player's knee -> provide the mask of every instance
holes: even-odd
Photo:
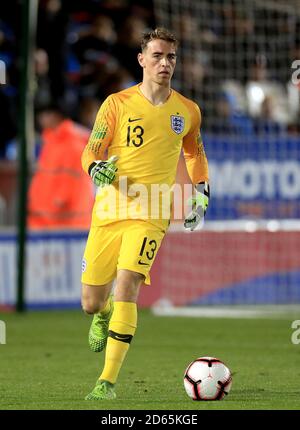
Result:
[[[95,302],[91,300],[86,298],[82,298],[81,301],[82,308],[85,313],[89,314],[93,314],[98,313],[101,307],[99,303],[95,303]]]
[[[98,299],[96,300],[92,297],[90,297],[82,296],[81,301],[82,308],[85,313],[90,314],[95,314],[101,311],[105,306],[108,300],[96,298]]]
[[[124,269],[120,269],[118,272],[117,277],[117,284],[121,284],[125,286],[132,287],[130,286],[136,287],[140,286],[140,284],[144,281],[145,277],[145,276],[139,273],[129,270]]]
[[[118,271],[117,281],[114,295],[115,301],[136,302],[138,297],[140,286],[144,280],[144,275],[132,271],[126,270],[122,270],[122,269]]]

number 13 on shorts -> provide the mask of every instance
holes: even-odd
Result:
[[[150,285],[150,280],[149,273],[152,265],[156,257],[159,248],[165,233],[161,230],[153,226],[149,225],[149,223],[141,221],[136,221],[131,227],[127,229],[123,237],[120,255],[118,263],[118,269],[124,268],[143,274],[146,278],[145,283]]]
[[[140,254],[139,254],[141,258],[139,259],[138,264],[143,265],[149,265],[151,261],[154,258],[155,252],[157,248],[157,243],[155,239],[148,240],[150,239],[148,237],[144,237],[140,252]]]

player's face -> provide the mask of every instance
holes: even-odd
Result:
[[[149,42],[145,50],[138,57],[140,65],[144,68],[144,78],[148,79],[161,85],[166,86],[170,85],[170,81],[174,72],[175,67],[176,63],[176,52],[174,44],[163,40],[157,39]]]

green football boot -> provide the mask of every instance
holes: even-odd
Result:
[[[92,323],[89,332],[89,337],[88,337],[90,349],[94,352],[101,352],[105,347],[107,342],[108,334],[108,328],[110,319],[113,312],[113,297],[112,294],[109,298],[110,304],[110,311],[106,314],[99,313],[94,315]]]
[[[116,394],[114,390],[114,385],[107,381],[102,380],[98,380],[94,388],[91,393],[88,394],[85,398],[85,400],[111,400],[116,398]]]

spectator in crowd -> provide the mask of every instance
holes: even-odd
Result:
[[[224,2],[222,9],[223,19],[224,24],[223,29],[223,34],[220,35],[217,42],[212,46],[213,50],[212,55],[213,67],[216,77],[219,81],[229,79],[234,79],[244,84],[247,79],[247,71],[251,63],[253,63],[256,53],[260,52],[261,48],[258,44],[254,31],[254,21],[251,9],[245,5],[242,7],[234,7],[233,3]]]
[[[13,57],[13,55],[15,52],[15,40],[13,32],[9,25],[4,22],[4,21],[0,19],[0,50],[2,54],[2,56],[5,56],[8,62],[12,61]]]
[[[0,158],[4,158],[6,153],[7,148],[9,141],[15,137],[17,130],[17,125],[13,117],[11,103],[10,99],[4,92],[0,84],[0,119],[1,117],[0,124]]]
[[[217,101],[214,121],[210,125],[209,131],[217,135],[224,136],[228,136],[237,138],[242,143],[244,139],[248,137],[253,135],[253,124],[251,118],[245,113],[241,111],[237,110],[236,100],[233,95],[232,95],[225,92],[220,94]]]
[[[298,35],[299,41],[297,38],[290,50],[290,56],[289,60],[290,68],[288,68],[287,81],[288,100],[290,115],[290,123],[297,123],[300,111],[300,49],[300,35]],[[298,29],[300,33],[300,21]]]
[[[134,79],[126,69],[120,66],[117,71],[116,71],[108,76],[105,84],[105,88],[101,89],[101,92],[98,92],[99,97],[103,94],[106,98],[109,94],[120,91],[129,87],[137,83]]]
[[[272,136],[282,134],[286,131],[286,127],[281,123],[274,119],[275,102],[273,97],[269,95],[270,96],[266,96],[261,105],[260,114],[254,120],[254,130],[257,135],[266,136]]]
[[[142,33],[146,30],[147,26],[146,22],[142,19],[138,17],[130,16],[124,22],[118,34],[118,40],[113,50],[114,55],[118,60],[121,65],[131,74],[134,79],[135,83],[141,82],[142,78],[142,71],[136,67],[137,63],[137,56],[139,52],[140,48],[140,38]]]
[[[283,124],[286,124],[289,120],[289,113],[287,91],[285,86],[279,82],[271,79],[267,61],[267,58],[263,55],[256,57],[255,61],[249,69],[249,77],[245,87],[248,109],[251,116],[256,117],[261,115],[262,105],[263,101],[270,96],[274,103],[273,108],[269,111],[269,115],[272,111],[273,120]]]
[[[92,22],[90,27],[81,34],[80,33],[78,41],[74,44],[73,49],[79,61],[82,65],[92,63],[97,61],[99,56],[105,53],[110,53],[116,40],[116,33],[112,19],[106,15],[100,14],[95,17]]]
[[[101,104],[100,100],[94,97],[86,97],[81,100],[79,108],[78,121],[81,124],[88,129],[92,130],[96,117],[98,111]]]
[[[254,10],[255,25],[254,30],[254,34],[260,46],[259,52],[264,52],[267,57],[268,63],[268,79],[275,80],[285,85],[289,77],[290,62],[289,60],[291,48],[293,45],[295,36],[297,37],[296,19],[297,15],[296,13],[292,13],[291,9],[283,7],[278,7],[270,8],[261,1],[262,5]]]
[[[65,77],[65,64],[67,48],[66,43],[66,36],[68,21],[68,16],[66,8],[66,2],[59,0],[45,0],[40,4],[37,25],[37,47],[43,49],[47,52],[49,65],[49,79],[51,87],[51,93],[53,100],[64,100],[66,82]]]
[[[75,228],[88,229],[90,224],[90,215],[94,200],[94,190],[90,180],[81,168],[81,154],[89,138],[90,130],[83,128],[65,116],[63,111],[58,105],[53,105],[44,108],[38,112],[37,119],[42,132],[42,138],[43,144],[40,156],[29,188],[28,201],[28,227],[33,228]]]
[[[73,44],[72,49],[80,65],[80,86],[86,88],[91,87],[92,89],[88,95],[92,96],[93,91],[95,94],[95,82],[100,84],[104,83],[106,73],[117,68],[117,61],[112,54],[112,49],[116,39],[116,34],[112,19],[105,15],[97,15],[94,19],[90,27],[81,34],[79,34],[78,40]]]
[[[49,66],[48,55],[46,51],[42,49],[37,49],[34,54],[35,68],[35,82],[36,80],[35,91],[34,104],[37,109],[50,103],[52,99],[51,88],[51,82],[49,76]]]
[[[9,5],[6,11],[1,10],[0,27],[0,59],[1,63],[0,78],[1,76],[0,85],[0,159],[6,157],[7,148],[11,140],[15,138],[17,132],[18,120],[17,113],[17,105],[18,101],[17,96],[17,75],[16,71],[17,67],[16,54],[16,29],[14,29],[10,22],[4,20],[5,15],[12,20],[11,9]]]

